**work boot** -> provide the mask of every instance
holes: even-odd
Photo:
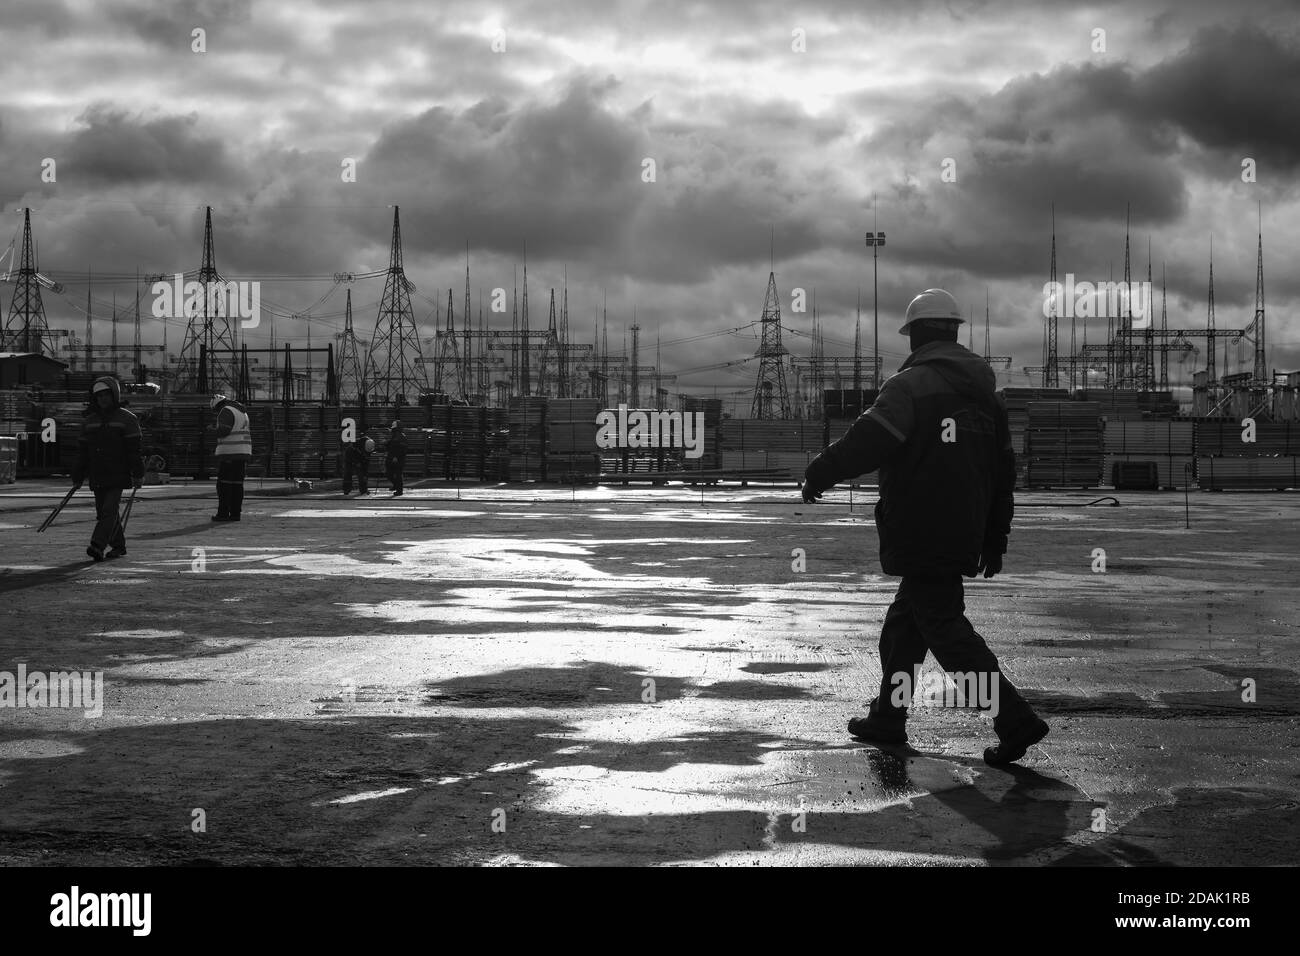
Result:
[[[983,755],[986,764],[997,767],[1009,765],[1021,759],[1030,747],[1042,740],[1050,731],[1049,725],[1039,717],[1034,715],[1017,724],[1009,731],[999,734],[1000,740],[996,746],[986,748]]]
[[[104,560],[105,554],[103,549],[92,542],[87,548],[85,553],[95,562],[100,562]]]
[[[884,716],[879,713],[878,698],[874,698],[869,705],[869,712],[867,716],[853,718],[848,721],[848,730],[851,736],[863,741],[889,745],[901,745],[907,743],[906,727],[906,709],[902,710],[902,717]]]
[[[127,552],[125,544],[113,546],[105,555],[105,560],[110,560],[126,556]]]

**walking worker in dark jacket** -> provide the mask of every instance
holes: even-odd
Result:
[[[96,379],[92,385],[90,408],[86,411],[78,444],[78,459],[71,476],[74,487],[79,488],[88,477],[95,498],[97,519],[86,554],[96,561],[126,555],[126,542],[119,516],[119,507],[123,489],[141,487],[144,471],[141,450],[141,431],[136,415],[120,407],[120,386],[115,378],[104,376]]]
[[[369,458],[375,447],[375,442],[363,433],[357,436],[356,441],[344,444],[344,469],[342,493],[346,496],[351,492],[354,474],[358,485],[358,496],[369,496],[368,479]]]
[[[870,743],[905,744],[905,724],[917,677],[928,650],[959,687],[980,688],[978,707],[991,713],[999,744],[984,751],[984,760],[995,767],[1017,761],[1050,730],[1001,672],[995,656],[964,615],[963,575],[992,577],[1001,571],[1013,512],[1014,457],[1005,407],[995,394],[995,377],[988,363],[957,343],[961,315],[951,294],[932,288],[911,300],[900,333],[910,336],[911,355],[882,387],[874,404],[857,419],[846,435],[823,451],[807,468],[802,498],[811,503],[840,481],[878,469],[880,498],[874,510],[883,572],[903,579],[881,629],[882,685],[866,716],[849,720],[849,733]]]
[[[243,406],[222,394],[212,396],[210,405],[216,416],[216,432],[217,442],[214,455],[218,464],[217,486],[218,510],[211,520],[221,522],[240,522],[247,464],[252,455],[251,430],[249,417]]]
[[[400,420],[392,423],[390,427],[390,435],[386,447],[386,474],[390,482],[394,497],[403,495],[403,472],[408,451],[407,440]]]

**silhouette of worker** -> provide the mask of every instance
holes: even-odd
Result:
[[[963,320],[953,296],[932,288],[912,299],[899,333],[909,335],[912,353],[847,433],[807,465],[802,498],[811,503],[840,481],[879,469],[880,498],[874,509],[883,572],[903,579],[881,629],[882,685],[866,716],[849,720],[849,733],[865,742],[906,744],[905,726],[917,676],[928,650],[946,673],[980,680],[986,691],[975,704],[991,714],[999,743],[984,750],[985,762],[998,767],[1018,760],[1050,731],[1001,671],[995,656],[964,615],[963,576],[990,578],[1001,571],[1013,513],[1014,457],[1005,407],[995,393],[996,379],[988,363],[958,343],[958,327]]]

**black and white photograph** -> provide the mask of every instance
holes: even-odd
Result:
[[[13,918],[57,939],[194,938],[186,892],[311,891],[327,908],[399,880],[391,868],[883,868],[870,905],[924,918],[927,880],[1009,928],[1032,911],[1062,931],[1174,941],[1162,928],[1228,941],[1267,924],[1258,880],[1300,860],[1300,14],[1291,0],[649,2],[645,0],[6,0],[0,20],[0,861]]]

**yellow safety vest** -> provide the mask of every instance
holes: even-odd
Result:
[[[252,453],[251,431],[249,425],[249,418],[245,413],[235,408],[228,406],[221,410],[220,414],[230,413],[234,418],[232,429],[230,433],[218,439],[215,452],[215,456],[242,456],[251,457]]]

